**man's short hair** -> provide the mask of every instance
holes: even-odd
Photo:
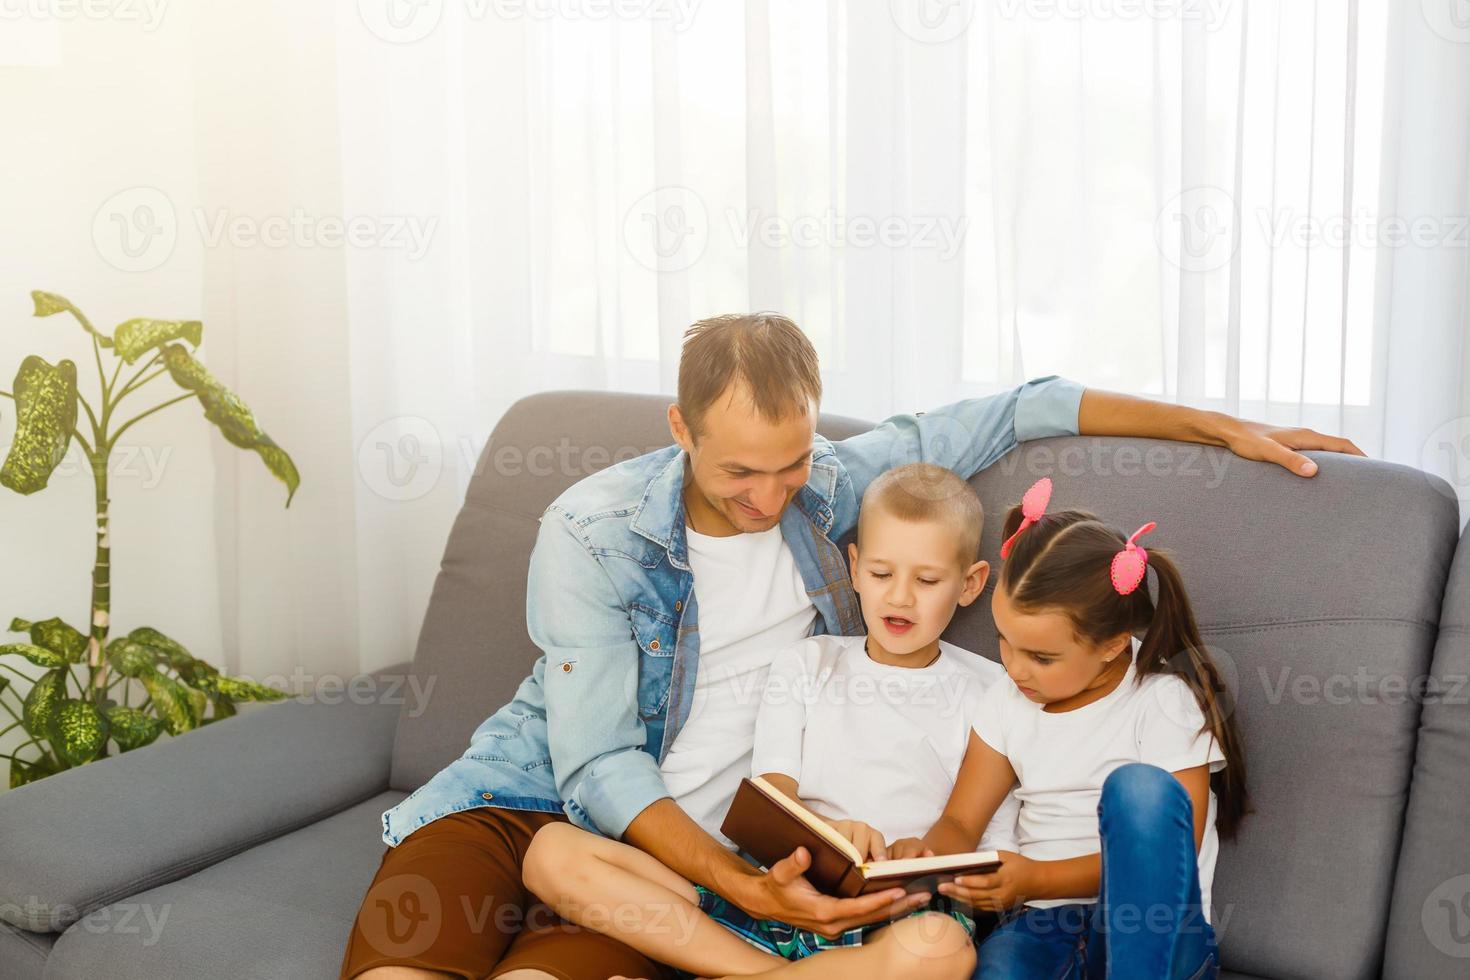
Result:
[[[953,471],[931,463],[917,462],[899,466],[883,472],[870,483],[862,497],[858,527],[858,548],[862,548],[863,527],[875,513],[881,512],[904,521],[938,523],[954,535],[960,567],[967,568],[977,560],[984,516],[982,503],[970,485]]]
[[[677,401],[685,423],[697,439],[706,410],[736,380],[750,393],[757,414],[771,422],[814,411],[813,405],[821,403],[821,384],[817,354],[809,340],[791,319],[773,312],[720,315],[696,322],[685,332],[679,368]]]

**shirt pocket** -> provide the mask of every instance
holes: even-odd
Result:
[[[634,603],[629,607],[633,638],[640,650],[638,670],[638,711],[644,721],[663,717],[669,699],[676,628],[671,618],[646,605]]]

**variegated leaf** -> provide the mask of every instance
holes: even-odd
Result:
[[[173,678],[154,672],[141,676],[141,680],[150,697],[154,712],[171,735],[178,735],[198,726],[190,690]]]
[[[35,682],[23,702],[22,720],[25,731],[34,737],[41,738],[47,735],[47,728],[56,706],[65,696],[66,670],[61,668],[48,672]]]
[[[0,473],[0,484],[22,494],[30,494],[46,487],[51,474],[64,457],[76,424],[78,401],[75,364],[68,359],[53,365],[32,354],[25,358],[16,374],[13,391],[17,416],[14,440]]]
[[[34,317],[44,317],[64,312],[70,312],[85,329],[96,337],[100,345],[105,348],[114,346],[112,339],[93,328],[88,321],[74,306],[70,301],[59,295],[33,289],[31,294],[34,306]]]
[[[58,703],[48,723],[48,731],[53,750],[70,766],[79,766],[96,759],[102,752],[109,736],[109,726],[106,718],[88,701],[66,698]]]
[[[114,340],[117,353],[131,364],[144,354],[174,340],[185,339],[195,348],[200,346],[202,339],[202,322],[193,320],[183,321],[137,318],[126,321],[114,330]]]
[[[144,626],[133,629],[128,635],[128,639],[151,648],[159,655],[160,663],[176,668],[195,662],[195,658],[180,644],[176,641],[153,628]]]
[[[299,474],[292,460],[259,426],[247,406],[235,395],[222,385],[181,344],[170,344],[164,350],[164,362],[175,382],[185,389],[195,392],[204,407],[206,417],[216,425],[227,440],[238,447],[257,451],[271,472],[285,483],[288,489],[287,507],[300,482]]]
[[[252,681],[220,674],[200,678],[194,685],[198,689],[223,696],[235,701],[276,701],[286,697],[286,693]]]
[[[123,752],[144,746],[154,741],[164,729],[159,720],[136,708],[130,707],[110,707],[105,712],[108,721],[111,737]]]
[[[158,654],[152,647],[134,640],[130,636],[116,638],[108,643],[106,653],[108,662],[113,670],[125,677],[136,678],[154,672]]]
[[[58,616],[47,620],[27,624],[24,628],[28,629],[32,643],[63,656],[68,662],[79,663],[85,660],[89,637],[63,621]],[[11,629],[15,629],[14,621]]]
[[[44,668],[55,668],[62,667],[68,662],[65,656],[48,649],[28,643],[13,643],[0,645],[0,656],[7,655],[19,655],[24,657],[32,663]]]

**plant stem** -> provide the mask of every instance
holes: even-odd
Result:
[[[0,736],[2,736],[8,732],[22,725],[22,723],[18,718],[15,722],[0,730]]]
[[[20,715],[12,708],[1,699],[0,700],[0,707],[2,707],[10,714],[12,718],[15,718],[18,722],[22,720]]]
[[[126,430],[139,421],[160,410],[178,402],[197,397],[194,393],[190,392],[159,404],[143,412],[124,423],[106,443],[106,447],[109,452],[118,439]]]
[[[104,656],[110,621],[110,542],[107,458],[111,450],[111,441],[99,432],[99,452],[92,454],[97,523],[96,530],[97,539],[93,573],[88,659],[90,679],[91,699],[99,704],[105,694],[108,668]]]
[[[18,669],[6,663],[0,662],[0,667],[13,673],[25,680],[33,686],[37,679],[32,678],[22,672]]]

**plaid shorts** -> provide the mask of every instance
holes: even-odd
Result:
[[[867,935],[889,924],[883,921],[849,930],[830,940],[814,932],[774,920],[756,919],[715,892],[696,884],[700,910],[724,927],[757,948],[792,961],[805,958],[824,949],[861,946]],[[972,937],[975,932],[975,922],[945,896],[938,896],[925,907],[908,914],[916,915],[931,911],[947,913],[959,922]]]

